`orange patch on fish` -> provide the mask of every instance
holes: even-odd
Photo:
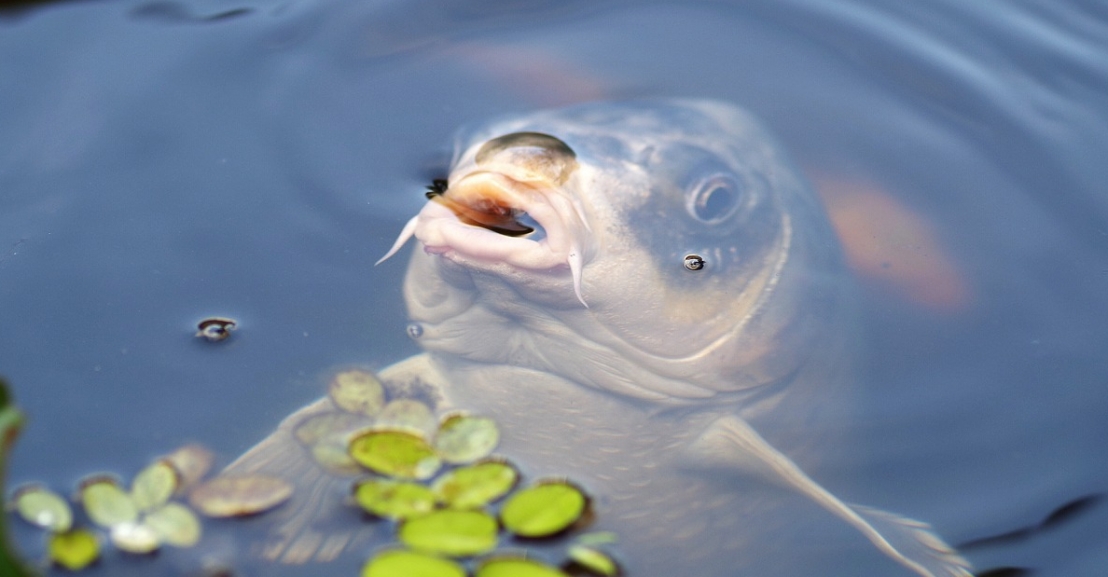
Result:
[[[833,226],[843,247],[849,267],[861,278],[916,304],[941,312],[956,312],[969,307],[973,297],[971,288],[953,260],[948,256],[932,224],[891,195],[872,183],[818,175],[814,180],[817,191],[825,204]]]

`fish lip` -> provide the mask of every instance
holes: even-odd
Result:
[[[499,172],[475,171],[451,178],[452,185],[446,194],[462,194],[475,187],[488,186],[495,187],[511,208],[525,212],[546,232],[545,237],[537,241],[521,236],[507,236],[479,225],[464,222],[452,209],[437,202],[429,202],[419,213],[414,235],[424,247],[425,252],[442,256],[460,264],[474,266],[504,263],[519,268],[533,270],[547,270],[568,267],[567,260],[574,249],[573,222],[583,218],[580,210],[572,210],[573,204],[566,192],[548,183],[538,182],[523,182]]]

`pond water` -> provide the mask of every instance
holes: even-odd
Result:
[[[405,335],[400,261],[372,267],[424,200],[422,189],[445,169],[455,128],[492,116],[596,99],[673,95],[721,98],[753,111],[779,136],[835,215],[863,293],[855,446],[831,470],[856,481],[850,498],[927,521],[952,544],[970,543],[1038,525],[1057,508],[1108,489],[1108,193],[1108,121],[1108,8],[1096,2],[1041,0],[994,2],[763,1],[702,3],[487,1],[154,1],[48,3],[0,12],[0,335],[0,369],[30,419],[11,462],[10,484],[39,480],[66,492],[85,473],[107,470],[129,477],[154,457],[190,441],[215,450],[224,464],[268,433],[283,416],[321,394],[327,373],[339,365],[385,366],[419,351]],[[1100,575],[1108,561],[1108,505],[1097,503],[1049,527],[965,548],[976,569],[1019,568],[1041,576]],[[169,552],[153,559],[109,558],[89,574],[186,570],[191,558]],[[193,337],[197,321],[212,314],[236,318],[240,330],[216,347]],[[16,537],[30,556],[42,551],[38,533],[19,524]],[[352,574],[358,559],[334,567],[335,574]]]

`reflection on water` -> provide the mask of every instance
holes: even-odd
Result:
[[[862,194],[859,222],[904,222],[843,238],[849,251],[877,256],[861,271],[863,346],[851,450],[836,454],[824,483],[850,487],[869,504],[926,519],[953,543],[972,542],[1034,526],[1067,502],[1103,492],[1105,354],[1108,210],[1099,186],[1108,176],[1103,162],[1108,15],[1097,6],[1029,0],[1000,6],[935,0],[890,7],[862,2],[788,1],[705,5],[494,3],[211,2],[188,3],[100,2],[47,5],[0,18],[0,65],[7,89],[0,97],[0,367],[30,418],[12,467],[12,481],[40,479],[59,489],[96,470],[138,471],[149,459],[188,441],[199,441],[229,460],[267,432],[282,416],[321,393],[320,374],[345,363],[387,364],[415,353],[401,306],[399,268],[370,267],[423,202],[422,188],[445,164],[454,127],[500,114],[590,99],[645,95],[709,96],[741,103],[776,131],[823,194]],[[1108,513],[1096,504],[1079,516],[1018,541],[990,541],[966,552],[976,567],[1022,567],[1043,575],[1095,575],[1108,559],[1102,536]],[[213,315],[239,320],[235,337],[213,348],[192,338],[197,322]],[[157,559],[110,558],[98,571],[180,570],[187,562],[165,554]],[[935,295],[957,295],[956,306],[932,307]],[[35,534],[21,530],[26,551],[40,550]],[[335,572],[353,574],[357,559]]]

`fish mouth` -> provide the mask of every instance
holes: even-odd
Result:
[[[568,268],[572,277],[574,292],[580,302],[587,307],[582,294],[583,238],[590,230],[581,205],[573,195],[545,180],[524,180],[495,171],[479,170],[453,178],[445,189],[434,187],[428,194],[429,201],[418,214],[408,222],[392,247],[376,264],[391,257],[414,235],[423,246],[426,253],[435,254],[472,268],[483,268],[493,265],[506,264],[519,269],[545,271]]]

